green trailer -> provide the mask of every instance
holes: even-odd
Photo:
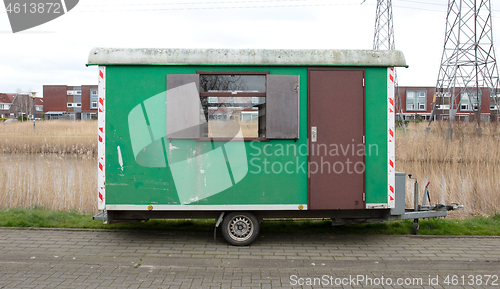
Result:
[[[348,50],[271,50],[249,49],[129,49],[95,48],[89,54],[88,65],[99,65],[98,111],[98,208],[103,211],[94,218],[108,223],[165,218],[215,218],[222,227],[223,236],[233,245],[247,245],[258,235],[259,223],[265,218],[331,218],[334,224],[380,221],[409,218],[446,216],[446,211],[433,208],[417,209],[412,216],[404,207],[405,189],[405,174],[395,172],[394,67],[407,67],[401,51]]]

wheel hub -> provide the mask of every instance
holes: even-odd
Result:
[[[251,220],[243,216],[235,216],[229,223],[229,231],[232,238],[239,241],[243,241],[247,239],[252,235],[253,229],[252,223]]]

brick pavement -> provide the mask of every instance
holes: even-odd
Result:
[[[496,285],[484,285],[485,275],[500,275],[500,237],[450,237],[398,236],[268,235],[260,236],[250,247],[233,247],[226,244],[220,235],[215,242],[211,233],[187,233],[139,231],[83,230],[25,230],[0,228],[0,288],[323,288],[500,288],[500,280],[496,279]],[[449,274],[451,282],[457,281],[457,287],[443,283]],[[478,276],[482,277],[483,283],[479,284]],[[298,286],[309,282],[313,285]]]

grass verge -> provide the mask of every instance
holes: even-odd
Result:
[[[215,220],[151,220],[147,222],[124,223],[105,225],[100,221],[92,221],[92,214],[80,213],[73,211],[69,212],[63,211],[54,211],[36,207],[31,209],[21,208],[0,210],[0,227],[23,227],[56,228],[105,229],[161,230],[199,232],[197,231],[212,232],[215,225]],[[397,221],[382,223],[357,224],[334,227],[330,226],[331,222],[327,220],[306,220],[296,221],[280,219],[281,220],[265,220],[261,225],[261,234],[356,234],[371,235],[375,234],[398,235],[411,234],[413,220]],[[498,212],[487,217],[481,216],[462,219],[426,219],[420,221],[420,235],[451,235],[500,236],[500,213]]]

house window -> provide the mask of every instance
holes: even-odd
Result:
[[[81,107],[83,105],[80,103],[76,103],[76,107]]]
[[[91,109],[97,109],[98,107],[98,91],[96,89],[92,89],[90,95]]]
[[[68,90],[67,93],[67,95],[81,95],[81,90]]]
[[[270,75],[266,72],[218,71],[199,71],[197,75],[185,74],[177,74],[167,75],[167,139],[180,139],[219,138],[224,139],[237,137],[248,139],[262,138],[273,139],[298,139],[298,109],[299,95],[298,91],[299,75]]]
[[[426,109],[426,91],[410,91],[410,90],[406,92],[406,110],[409,111],[425,111]]]
[[[469,92],[461,92],[460,109],[462,111],[468,111],[477,110],[479,106],[478,105],[478,101],[477,92],[471,91],[467,91]]]
[[[67,103],[67,107],[73,107],[73,103]]]

